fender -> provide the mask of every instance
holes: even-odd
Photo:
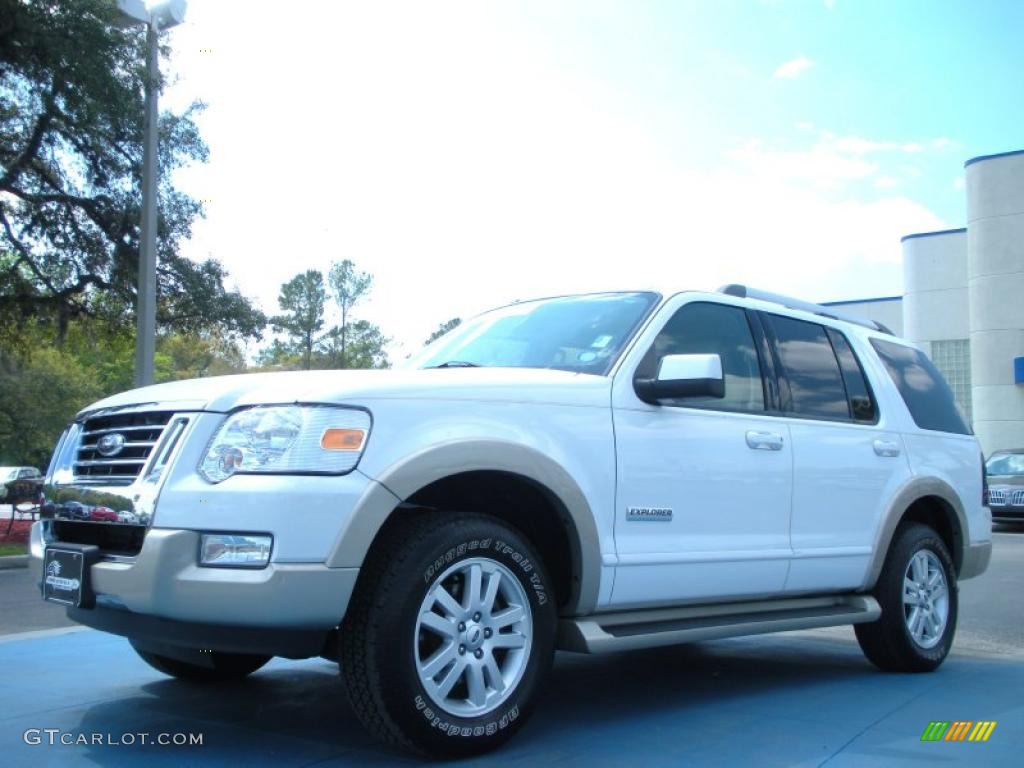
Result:
[[[330,567],[360,567],[378,531],[397,506],[431,483],[459,473],[484,470],[512,473],[534,482],[552,496],[569,528],[570,543],[575,547],[573,569],[577,592],[569,607],[571,614],[592,613],[597,603],[601,565],[599,539],[594,516],[589,503],[573,477],[557,462],[535,449],[509,441],[468,439],[437,444],[404,458],[373,479],[340,532],[327,562]]]
[[[932,496],[942,499],[954,513],[955,517],[953,521],[954,545],[951,554],[958,570],[963,562],[967,543],[968,527],[965,511],[958,495],[950,485],[938,478],[915,477],[906,482],[894,496],[886,510],[883,520],[876,533],[871,563],[862,590],[871,590],[877,582],[897,526],[905,513],[914,502],[923,497]]]

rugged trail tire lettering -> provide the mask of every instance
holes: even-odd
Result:
[[[342,674],[353,709],[367,729],[390,744],[434,757],[465,757],[495,749],[513,735],[526,720],[551,667],[554,650],[556,615],[550,582],[539,556],[518,532],[497,518],[471,513],[426,513],[408,518],[388,532],[365,565],[342,626],[339,641],[339,658]],[[488,557],[511,572],[524,590],[532,615],[532,645],[524,673],[511,694],[494,709],[478,717],[461,717],[442,710],[424,689],[417,670],[414,636],[421,603],[436,579],[458,561]]]
[[[855,633],[859,644],[866,657],[881,670],[899,672],[931,672],[941,665],[951,647],[957,623],[958,597],[955,568],[947,547],[940,537],[931,527],[918,523],[901,524],[895,533],[874,593],[882,609],[881,618],[876,622],[855,625]],[[937,644],[930,648],[924,648],[915,641],[908,630],[903,603],[904,576],[912,557],[924,549],[936,556],[943,570],[949,599],[947,620]]]

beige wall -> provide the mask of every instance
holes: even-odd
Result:
[[[966,163],[967,223],[967,259],[972,380],[975,431],[987,455],[998,448],[1024,448],[1024,385],[1014,383],[1013,358],[1024,356],[1024,152],[976,158]]]

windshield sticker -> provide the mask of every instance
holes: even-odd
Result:
[[[602,349],[606,347],[612,340],[614,336],[606,334],[599,336],[592,342],[591,347],[595,349]]]

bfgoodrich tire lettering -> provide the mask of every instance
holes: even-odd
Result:
[[[342,627],[339,644],[341,670],[352,705],[365,727],[389,743],[433,756],[459,757],[482,753],[501,745],[526,721],[553,659],[556,615],[548,578],[539,557],[521,534],[498,519],[483,515],[432,513],[410,518],[389,531],[365,566]],[[423,627],[423,617],[432,611],[437,618],[427,617],[438,630]],[[436,670],[426,667],[431,658],[439,660]],[[475,668],[480,674],[474,678],[468,673]]]
[[[931,527],[918,523],[902,524],[897,530],[874,592],[883,611],[877,622],[855,625],[855,633],[861,648],[868,659],[884,671],[925,672],[936,670],[951,649],[957,621],[958,599],[955,568],[946,545]]]

